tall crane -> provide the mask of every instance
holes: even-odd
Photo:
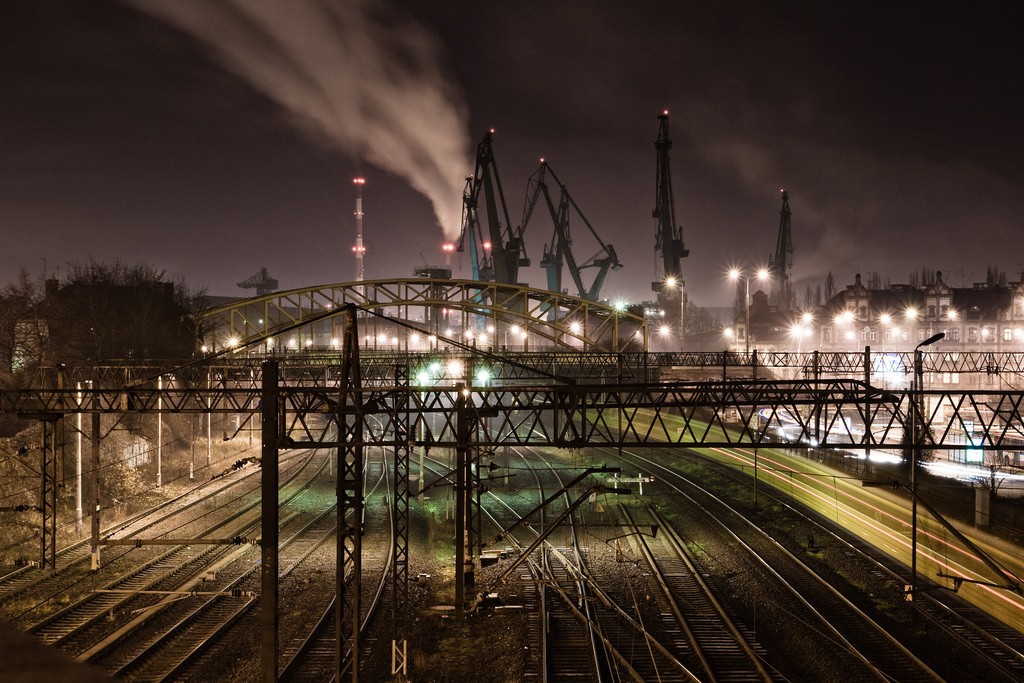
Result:
[[[458,245],[458,251],[465,251],[465,242],[468,236],[473,267],[474,279],[494,281],[501,284],[517,284],[519,267],[531,265],[525,250],[522,227],[512,228],[491,145],[494,132],[491,128],[477,146],[476,163],[473,176],[468,178],[464,194],[463,226]],[[486,236],[480,223],[478,211],[481,195],[484,201],[487,224]]]
[[[266,268],[262,267],[258,272],[237,284],[238,288],[249,289],[256,288],[256,296],[264,296],[277,290],[279,285],[278,280],[270,276]]]
[[[685,305],[684,283],[680,261],[690,253],[684,246],[681,226],[676,225],[672,190],[669,151],[672,145],[669,135],[669,113],[666,109],[659,115],[660,125],[658,137],[655,143],[657,154],[656,205],[651,214],[656,219],[656,254],[661,257],[661,279],[652,283],[652,290],[657,293],[658,302],[664,314],[665,325],[678,332],[681,341],[684,330],[683,312]]]
[[[778,311],[790,311],[794,306],[794,295],[792,285],[792,261],[793,251],[791,231],[791,213],[786,190],[782,189],[781,194],[782,203],[776,249],[774,255],[769,257],[768,269],[771,279],[772,303]]]
[[[613,246],[603,242],[571,196],[566,186],[562,183],[546,161],[541,159],[540,167],[530,176],[522,223],[524,231],[539,198],[543,196],[554,227],[551,243],[545,245],[540,265],[547,271],[548,291],[562,292],[562,265],[567,265],[579,297],[591,301],[599,301],[600,291],[609,270],[617,270],[622,267]],[[598,252],[581,263],[577,261],[573,252],[570,225],[571,209],[575,212],[599,245]],[[589,288],[583,283],[582,270],[594,267],[598,270]],[[559,188],[560,194],[557,208],[554,202],[547,181],[548,174]]]

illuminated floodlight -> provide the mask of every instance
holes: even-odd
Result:
[[[801,318],[801,322],[806,325],[812,324],[813,320],[813,314],[809,312],[804,312]]]
[[[723,335],[727,338],[733,338],[735,335],[735,330],[731,327],[726,327],[723,331]]]
[[[297,348],[297,342],[295,338],[294,337],[289,339],[288,344],[287,343],[288,348],[293,349],[293,350]]]
[[[411,333],[410,336],[410,341],[414,343],[418,343],[419,341],[419,334],[417,333]]]
[[[462,362],[457,360],[453,360],[448,363],[446,372],[449,376],[456,377],[462,377],[464,368]]]
[[[884,325],[890,325],[892,321],[891,314],[885,313],[880,316],[880,322]]]
[[[917,310],[912,307],[905,310],[905,317],[909,320],[913,320],[917,318],[918,314]]]
[[[835,323],[848,323],[852,322],[853,318],[853,312],[848,309],[837,314],[834,319]]]
[[[428,370],[433,376],[437,376],[441,371],[441,362],[435,361],[428,366]]]
[[[489,324],[486,328],[486,332],[489,334],[493,334],[495,332],[495,328],[493,324]]]
[[[489,340],[489,336],[485,333],[481,333],[479,337],[479,342],[483,345],[487,344]]]
[[[430,335],[428,338],[428,342],[433,345],[434,344],[436,344],[438,338],[434,335]]]
[[[231,336],[227,341],[227,346],[230,348],[234,348],[238,346],[240,342],[239,338],[235,336]]]
[[[430,374],[426,370],[422,370],[417,373],[417,381],[420,386],[426,385],[430,379]]]
[[[338,338],[334,337],[330,340],[330,346],[335,349],[339,347],[340,345],[340,341]]]
[[[676,287],[678,283],[677,279],[673,276],[669,276],[665,278],[664,284],[666,287],[671,289]]]
[[[950,309],[948,312],[947,316],[949,320],[954,321],[958,320],[958,312],[954,309]]]
[[[671,330],[670,326],[666,325],[662,325],[659,329],[660,335],[664,337],[671,334]]]
[[[490,371],[484,368],[482,368],[477,371],[476,376],[476,380],[477,384],[481,385],[485,385],[491,379],[491,375]]]
[[[209,347],[204,344],[204,345],[201,346],[201,351],[204,355],[205,354],[209,352]]]
[[[582,330],[582,325],[577,321],[573,321],[570,325],[570,331],[574,334],[579,334]]]
[[[614,302],[613,307],[616,312],[623,312],[626,310],[627,304],[624,300],[618,300]]]
[[[308,349],[309,348],[313,345],[313,341],[310,337],[310,339],[307,339],[305,345]]]

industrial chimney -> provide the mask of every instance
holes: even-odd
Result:
[[[356,190],[355,218],[356,232],[356,242],[352,249],[355,256],[355,281],[360,282],[364,281],[364,255],[366,250],[363,241],[363,219],[362,196],[362,188],[365,183],[365,179],[361,177],[357,177],[353,179]]]

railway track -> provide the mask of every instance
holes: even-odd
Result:
[[[887,629],[861,610],[796,556],[731,506],[697,483],[635,453],[629,453],[630,460],[658,473],[660,484],[669,488],[674,499],[685,500],[688,508],[700,516],[686,527],[701,525],[706,530],[714,528],[720,536],[720,543],[745,550],[761,581],[771,586],[777,602],[785,605],[792,617],[808,629],[833,643],[836,661],[851,672],[858,671],[866,679],[912,681],[928,681],[943,680],[941,676],[894,637]]]
[[[370,640],[373,624],[383,610],[393,559],[390,550],[393,546],[395,529],[386,458],[382,458],[381,472],[374,485],[365,495],[367,502],[363,541],[365,548],[389,548],[383,562],[370,567],[365,562],[363,566],[365,599],[361,600],[362,613],[360,621],[361,657],[359,664],[362,670],[368,666],[369,660],[385,656],[382,650],[385,644],[379,639]],[[278,680],[283,682],[320,681],[334,680],[337,654],[337,622],[336,618],[337,596],[335,591],[311,625],[307,622],[307,630],[291,638],[281,651]],[[351,671],[353,660],[351,648],[344,653],[342,660],[342,672]],[[383,486],[384,505],[371,505],[372,496]],[[351,573],[347,571],[346,575],[351,582]],[[351,590],[351,584],[347,583],[346,590]],[[390,640],[386,644],[390,650]]]
[[[157,596],[172,592],[190,592],[207,576],[215,576],[220,569],[249,551],[252,545],[222,545],[196,546],[182,545],[165,549],[157,558],[110,581],[97,590],[86,594],[68,606],[33,624],[28,630],[43,641],[61,647],[79,658],[86,652],[91,657],[97,653],[97,643],[105,643],[108,633],[126,629],[133,631],[139,626],[135,614],[143,613],[148,619],[154,612]],[[259,514],[248,507],[235,510],[206,529],[204,535],[215,533],[240,538],[259,530]],[[322,460],[307,480],[301,479],[302,469],[293,472],[284,485],[282,495],[282,507],[286,507],[309,489],[324,469],[326,461]]]
[[[213,586],[207,595],[198,595],[186,605],[170,596],[166,599],[170,615],[164,615],[164,620],[172,619],[172,626],[160,628],[158,635],[139,647],[138,638],[132,637],[132,629],[119,636],[118,642],[125,641],[127,653],[106,658],[107,664],[93,656],[79,657],[99,664],[115,677],[133,680],[172,680],[181,675],[204,650],[209,647],[258,603],[259,575],[260,563],[248,560],[246,566],[235,570],[236,576]],[[309,519],[281,542],[279,561],[282,568],[278,575],[279,580],[285,580],[311,552],[336,534],[336,523],[331,508]],[[296,515],[281,526],[285,529],[295,520],[309,515]]]
[[[629,540],[651,568],[648,588],[659,606],[661,629],[670,639],[674,649],[701,680],[756,681],[774,680],[762,661],[763,652],[755,651],[753,634],[744,627],[737,625],[717,598],[686,551],[682,540],[662,514],[650,505],[644,509],[661,533],[645,534],[626,506],[619,506]]]
[[[948,589],[920,575],[918,583],[915,602],[906,604],[927,621],[929,628],[943,631],[959,643],[959,647],[990,663],[994,670],[985,676],[991,680],[1001,674],[1007,681],[1024,680],[1024,636]],[[864,572],[873,573],[901,589],[909,570],[903,564],[826,517],[795,502],[783,493],[767,487],[760,494],[804,521],[820,544],[828,544],[840,548],[849,561],[861,564]],[[708,463],[723,475],[739,482],[741,475],[734,470]]]
[[[230,494],[233,500],[241,500],[259,488],[259,467],[239,467],[119,523],[107,527],[100,532],[103,539],[138,535],[157,530],[175,519],[181,519],[189,514],[188,510],[200,510],[197,515],[207,514],[202,508],[207,502]],[[32,591],[54,596],[62,587],[74,582],[77,578],[65,579],[69,574],[79,578],[88,574],[91,554],[91,540],[84,539],[59,550],[56,554],[56,566],[54,570],[41,571],[36,565],[19,567],[0,576],[0,606],[15,598],[23,599]],[[286,479],[302,468],[311,456],[307,450],[282,459],[282,476]],[[108,546],[104,549],[103,564],[107,569],[139,549],[129,546]],[[10,619],[16,620],[22,614],[15,614]],[[245,509],[252,509],[251,501]]]

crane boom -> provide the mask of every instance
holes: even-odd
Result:
[[[785,189],[781,190],[782,208],[780,212],[780,218],[776,249],[773,257],[770,257],[768,269],[771,277],[772,287],[772,302],[779,311],[790,311],[794,305],[794,300],[792,284],[792,260],[793,252],[791,228],[791,213],[788,200],[788,194]]]
[[[618,271],[622,266],[612,245],[604,243],[569,192],[546,161],[542,159],[540,166],[530,178],[524,211],[523,226],[527,225],[539,197],[543,195],[554,229],[550,244],[545,245],[541,265],[547,272],[548,290],[561,293],[562,266],[567,265],[579,297],[592,301],[600,300],[600,291],[609,269]],[[585,225],[599,246],[598,252],[583,262],[578,262],[572,249],[573,242],[570,227],[570,216],[573,211]],[[548,174],[559,188],[559,200],[556,207],[546,179]],[[589,288],[584,284],[582,271],[588,268],[598,268]]]
[[[683,243],[682,226],[676,226],[669,154],[672,144],[669,134],[669,114],[667,110],[659,115],[660,124],[658,137],[655,143],[657,154],[656,193],[656,205],[652,212],[656,222],[655,247],[656,254],[661,257],[662,272],[660,281],[652,282],[652,288],[658,295],[658,300],[665,317],[665,323],[678,331],[681,339],[684,330],[683,313],[685,301],[681,262],[689,253]]]
[[[474,276],[504,284],[518,284],[518,267],[530,265],[523,238],[523,227],[512,228],[491,144],[494,132],[492,128],[484,137],[477,147],[476,163],[473,176],[467,180],[467,187],[464,193],[464,220],[458,250],[463,252],[465,239],[468,232],[473,252],[471,258],[475,259]],[[483,239],[483,234],[478,215],[481,193],[483,197],[487,222],[487,239]],[[479,239],[480,244],[474,244]]]

